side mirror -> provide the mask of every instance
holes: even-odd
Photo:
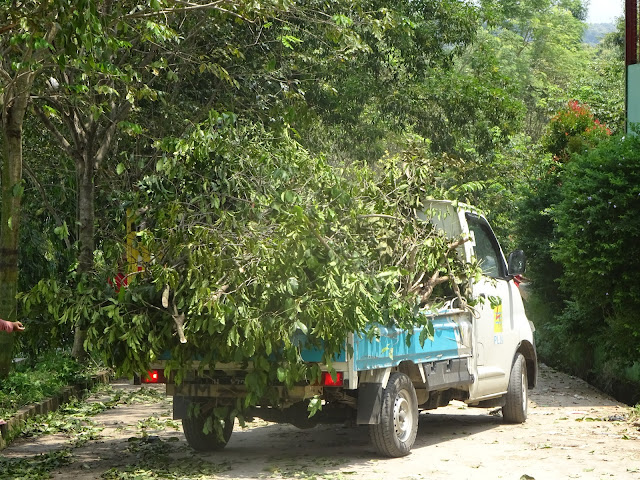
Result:
[[[509,254],[508,261],[508,273],[510,276],[515,275],[520,275],[524,274],[526,267],[526,256],[522,250],[516,250]]]

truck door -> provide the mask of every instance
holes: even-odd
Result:
[[[473,213],[467,212],[466,217],[470,232],[473,255],[479,261],[483,274],[482,279],[473,285],[473,298],[480,301],[475,307],[479,315],[474,324],[475,344],[475,360],[478,379],[471,394],[475,398],[489,397],[506,392],[510,374],[512,358],[519,338],[513,320],[512,292],[505,259],[494,233],[486,220],[482,217]]]

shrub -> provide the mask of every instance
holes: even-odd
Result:
[[[45,398],[56,394],[65,386],[73,384],[87,378],[94,372],[90,369],[79,364],[64,353],[54,351],[42,356],[19,364],[0,385],[0,418],[9,416],[16,410],[23,406],[35,403]]]
[[[574,100],[568,103],[566,108],[559,111],[551,120],[542,141],[544,147],[548,152],[552,153],[557,161],[566,162],[570,157],[572,153],[583,153],[587,148],[595,146],[598,142],[611,135],[610,129],[595,118],[589,107]]]
[[[575,155],[565,168],[560,187],[561,201],[552,208],[552,215],[556,223],[557,242],[552,250],[553,258],[563,266],[561,287],[567,299],[578,307],[566,308],[561,320],[575,333],[582,332],[593,343],[605,343],[611,346],[611,355],[618,356],[630,364],[640,358],[640,351],[637,340],[640,333],[640,320],[637,313],[640,308],[640,285],[637,281],[637,272],[640,268],[640,244],[636,241],[640,234],[640,151],[640,140],[636,137],[626,139],[614,138],[581,155]]]

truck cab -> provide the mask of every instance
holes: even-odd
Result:
[[[478,380],[470,386],[468,403],[474,403],[493,398],[507,391],[515,352],[521,352],[527,361],[528,376],[534,387],[537,376],[537,365],[532,323],[527,320],[521,296],[513,276],[524,273],[525,265],[524,254],[520,251],[511,252],[507,260],[488,221],[473,207],[446,201],[432,201],[427,203],[431,215],[429,220],[449,236],[469,235],[469,239],[461,248],[466,261],[478,260],[482,271],[481,281],[470,284],[471,298],[477,302],[474,308],[474,341],[473,366]]]

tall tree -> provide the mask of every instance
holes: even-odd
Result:
[[[0,316],[15,321],[17,313],[16,297],[18,282],[18,247],[20,230],[21,200],[23,191],[22,174],[23,125],[30,98],[32,87],[38,73],[42,71],[43,63],[50,55],[50,46],[59,31],[61,20],[57,12],[58,2],[45,2],[27,1],[19,4],[4,2],[0,5],[0,33],[0,82],[0,123],[2,130],[2,177],[0,220]],[[12,361],[12,337],[0,331],[0,377],[7,375]]]
[[[78,53],[68,54],[62,40],[56,46],[60,48],[62,62],[48,68],[49,79],[41,84],[41,93],[34,105],[39,118],[52,134],[59,147],[74,162],[77,194],[77,226],[78,254],[77,271],[80,284],[86,283],[94,268],[96,176],[111,152],[121,122],[126,119],[141,91],[148,88],[145,83],[136,81],[155,58],[153,49],[145,51],[140,47],[139,55],[130,55],[131,50],[137,52],[127,36],[115,34],[117,29],[129,30],[130,26],[122,23],[122,19],[131,6],[120,3],[105,2],[100,4],[88,4],[86,13],[87,27],[91,36],[90,40],[78,46]],[[86,319],[80,318],[75,330],[76,334],[72,354],[77,358],[84,358],[84,333]],[[149,22],[148,34],[153,31],[154,24]],[[136,69],[131,68],[132,60],[137,61]],[[139,38],[140,32],[133,32]]]
[[[479,44],[497,53],[500,71],[511,80],[512,86],[526,106],[525,132],[535,142],[540,138],[551,116],[568,101],[567,92],[574,78],[588,74],[588,53],[582,42],[584,27],[579,1],[549,0],[537,0],[529,2],[487,0],[482,2],[487,22],[480,35]]]
[[[277,3],[255,7],[250,3],[193,3],[186,10],[180,2],[153,2],[149,8],[126,2],[88,3],[85,17],[89,34],[87,41],[79,45],[76,52],[69,53],[63,38],[56,46],[60,49],[60,62],[48,70],[49,80],[40,84],[40,94],[34,106],[39,118],[51,133],[62,151],[74,161],[77,193],[77,238],[78,242],[77,283],[79,290],[104,279],[95,275],[94,254],[96,244],[96,185],[103,171],[125,169],[124,164],[106,163],[113,156],[115,145],[122,132],[140,133],[144,128],[129,121],[129,117],[142,103],[157,100],[178,77],[177,71],[196,70],[233,85],[234,81],[203,40],[232,19],[238,24],[245,25],[256,19],[278,9]],[[72,353],[77,359],[84,356],[84,332],[91,318],[87,313],[74,319],[76,334]],[[199,100],[206,105],[201,92]]]
[[[291,112],[306,104],[313,105],[313,96],[306,93],[320,76],[343,67],[345,52],[369,71],[388,69],[393,63],[386,57],[405,47],[403,69],[418,73],[431,64],[442,64],[450,61],[452,44],[468,42],[473,19],[464,19],[465,8],[456,10],[458,3],[447,0],[436,4],[404,5],[391,9],[369,2],[344,2],[329,6],[322,4],[268,2],[258,7],[251,2],[193,4],[186,10],[174,1],[160,2],[147,9],[128,4],[105,2],[90,6],[92,40],[81,45],[78,55],[70,54],[48,72],[49,81],[42,82],[35,108],[41,120],[53,134],[59,146],[75,162],[78,196],[79,282],[103,281],[94,275],[93,257],[96,244],[95,198],[97,181],[106,170],[123,172],[131,162],[105,164],[108,159],[115,160],[114,149],[120,132],[144,132],[151,137],[143,147],[148,153],[152,138],[185,126],[176,122],[176,115],[205,118],[207,109],[233,110],[279,128],[299,117]],[[459,29],[459,35],[430,36],[438,22],[446,22]],[[74,348],[76,357],[82,354],[83,328],[90,320],[78,317],[79,328]],[[155,117],[134,123],[133,119],[142,117],[146,111],[171,113],[166,122]],[[394,82],[387,72],[378,76],[377,87],[392,88]],[[223,47],[214,40],[221,37],[228,39]],[[385,47],[376,47],[377,39],[382,39]],[[410,40],[415,32],[420,41]],[[156,99],[163,105],[152,106]]]
[[[625,127],[625,73],[624,50],[624,35],[625,29],[624,18],[619,18],[616,31],[606,35],[598,45],[589,49],[590,55],[588,68],[589,72],[583,75],[576,75],[573,79],[569,92],[572,97],[588,105],[596,117],[607,125],[614,133],[623,132]]]
[[[331,49],[331,35],[319,36],[305,24],[296,29],[302,41],[299,58],[293,57],[300,71],[299,80],[304,86],[308,108],[306,119],[311,125],[299,121],[294,123],[305,144],[316,150],[329,149],[337,160],[365,160],[371,162],[380,157],[387,149],[396,150],[404,133],[415,130],[438,145],[444,144],[448,134],[437,121],[442,119],[441,100],[432,88],[433,83],[443,86],[457,56],[474,40],[478,19],[478,9],[470,2],[441,0],[437,1],[400,1],[391,5],[378,1],[356,2],[357,8],[349,10],[335,4],[327,12],[336,22],[350,27],[336,36]]]

